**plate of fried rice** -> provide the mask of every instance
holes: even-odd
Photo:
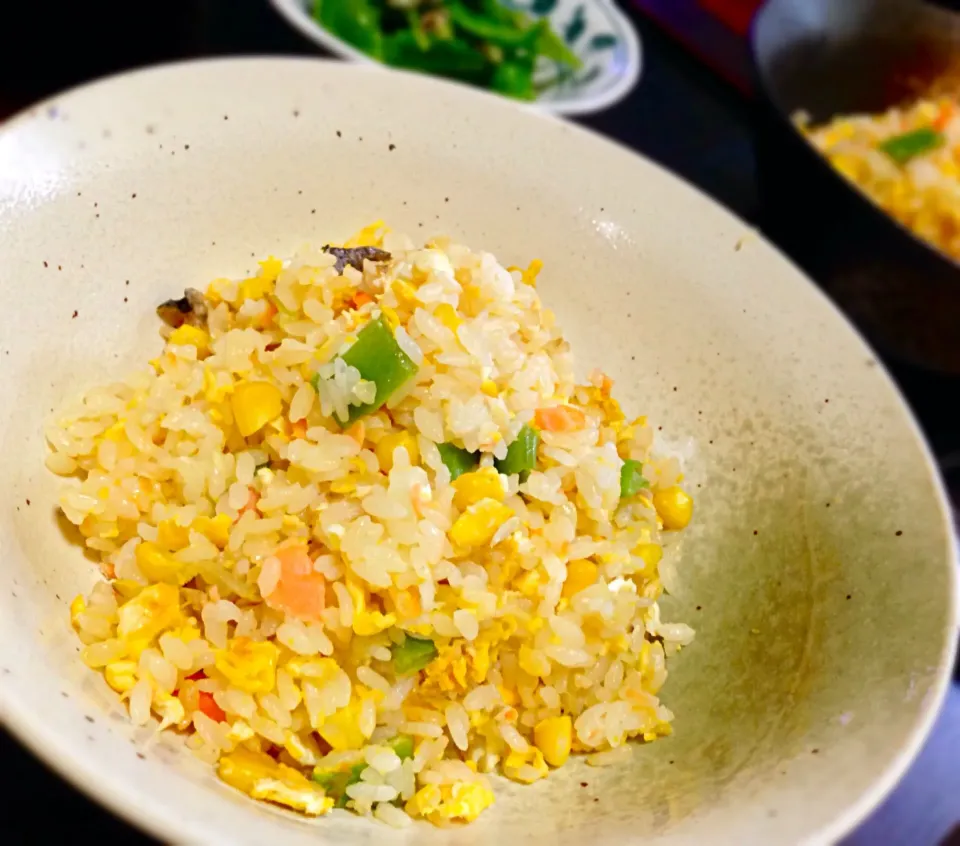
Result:
[[[914,421],[868,348],[804,279],[747,227],[649,163],[573,127],[448,83],[312,61],[253,59],[170,66],[119,77],[68,93],[14,120],[0,135],[4,226],[0,281],[14,315],[0,344],[0,383],[12,412],[0,423],[7,488],[0,531],[5,564],[0,573],[0,717],[39,755],[96,799],[164,840],[187,842],[549,842],[821,842],[841,836],[889,790],[929,729],[949,674],[956,620],[952,538],[940,485]]]

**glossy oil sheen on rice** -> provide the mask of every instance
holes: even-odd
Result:
[[[316,816],[339,806],[395,826],[472,820],[495,800],[487,773],[531,784],[578,752],[600,765],[624,753],[627,739],[651,741],[670,732],[671,713],[659,700],[668,657],[693,639],[689,626],[660,621],[660,560],[692,515],[677,460],[653,455],[653,430],[642,417],[629,421],[611,395],[612,382],[599,371],[576,387],[570,352],[535,289],[541,262],[505,269],[492,256],[440,238],[419,247],[377,223],[344,246],[373,247],[350,262],[324,249],[306,247],[286,263],[269,257],[251,279],[216,279],[193,305],[166,311],[163,351],[126,381],[93,389],[59,411],[47,428],[49,470],[65,477],[60,506],[100,558],[105,580],[70,607],[86,661],[125,699],[132,722],[185,732],[188,744],[229,784],[252,796]]]

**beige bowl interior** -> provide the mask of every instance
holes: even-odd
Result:
[[[809,283],[742,223],[653,165],[571,126],[532,115],[495,98],[417,77],[312,61],[248,60],[175,66],[123,77],[65,95],[16,120],[0,134],[0,289],[7,313],[0,329],[0,468],[5,483],[0,504],[0,707],[6,724],[68,778],[138,824],[176,842],[283,843],[579,843],[785,843],[831,839],[853,826],[892,785],[920,744],[945,689],[955,636],[954,552],[942,493],[915,425],[875,357]],[[696,524],[682,544],[681,587],[668,603],[670,616],[694,624],[699,639],[676,660],[662,698],[677,714],[674,737],[633,751],[630,763],[601,771],[578,763],[531,787],[498,782],[496,807],[473,825],[445,832],[420,825],[401,833],[342,814],[312,822],[252,802],[222,785],[186,751],[130,729],[115,696],[79,660],[66,605],[96,579],[94,568],[69,542],[55,514],[55,483],[43,468],[42,422],[64,393],[130,369],[160,347],[153,307],[162,299],[221,275],[243,274],[270,251],[283,256],[305,241],[338,238],[379,217],[417,237],[446,232],[493,251],[508,265],[543,257],[542,293],[568,332],[583,372],[598,364],[612,374],[627,411],[649,414],[685,455],[697,501]]]

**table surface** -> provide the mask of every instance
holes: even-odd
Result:
[[[163,6],[163,14],[147,23],[140,23],[138,4],[108,2],[91,4],[12,4],[17,9],[0,9],[0,25],[21,46],[0,52],[0,118],[41,97],[99,75],[161,61],[213,55],[281,53],[313,54],[313,47],[285,26],[264,0],[180,0]],[[638,88],[618,106],[578,121],[643,153],[705,190],[740,216],[762,228],[752,146],[753,107],[742,95],[682,50],[673,40],[633,9],[627,9],[643,41],[644,69]],[[894,794],[843,845],[935,846],[955,830],[951,843],[960,844],[960,685],[954,683],[931,739]],[[150,840],[104,811],[55,777],[0,729],[0,760],[4,761],[0,824],[3,843],[58,843],[95,836],[110,844],[146,844]],[[928,377],[894,368],[937,451],[954,448],[959,433],[954,418],[944,414],[942,385]],[[23,33],[38,31],[44,30],[43,51],[37,51]]]

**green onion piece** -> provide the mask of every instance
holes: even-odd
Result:
[[[628,498],[634,496],[641,490],[649,487],[649,482],[642,476],[642,462],[630,459],[626,459],[622,465],[620,482],[621,494],[621,498]]]
[[[460,476],[475,469],[479,463],[479,457],[472,453],[448,443],[442,443],[437,446],[442,461],[449,471],[451,476],[451,481],[455,480]]]
[[[903,165],[916,156],[933,150],[941,146],[945,140],[943,135],[930,127],[922,127],[915,130],[891,137],[879,144],[877,147],[897,163]]]
[[[367,323],[359,333],[355,341],[342,357],[345,363],[356,368],[364,380],[371,381],[376,385],[376,394],[373,403],[349,407],[348,424],[356,419],[380,408],[396,390],[417,372],[417,366],[402,350],[382,316]],[[320,374],[315,373],[310,382],[316,390]]]
[[[400,675],[422,670],[439,654],[433,640],[418,638],[407,634],[404,642],[393,647],[392,654],[395,671]]]
[[[501,473],[507,475],[520,474],[522,481],[536,465],[540,436],[537,430],[528,425],[523,425],[516,438],[509,446],[505,458],[494,462],[495,468]]]
[[[393,749],[393,750],[401,760],[405,760],[413,756],[414,748],[414,742],[412,737],[401,734],[388,741],[386,745]]]

